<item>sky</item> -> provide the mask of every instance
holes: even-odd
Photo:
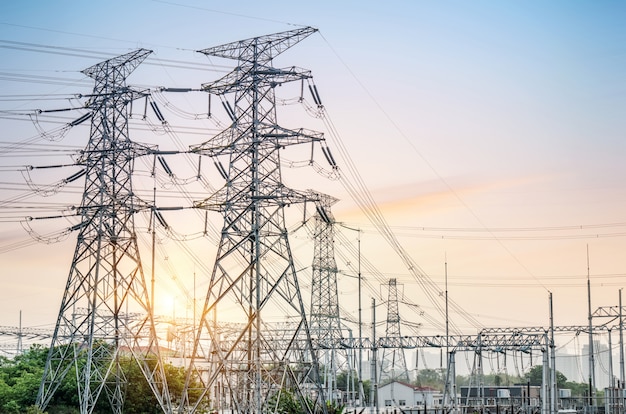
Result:
[[[623,26],[626,5],[616,1],[541,1],[507,2],[485,1],[288,2],[284,1],[215,3],[189,0],[114,2],[57,1],[3,2],[0,6],[0,113],[2,154],[0,164],[0,325],[17,326],[21,310],[24,327],[53,327],[76,242],[75,233],[44,243],[31,243],[22,217],[52,215],[55,207],[80,203],[80,186],[70,186],[48,199],[33,194],[20,170],[25,165],[50,165],[70,158],[52,151],[85,146],[89,129],[74,128],[62,141],[39,140],[42,132],[59,128],[49,118],[32,116],[34,110],[76,107],[78,100],[66,97],[89,92],[92,84],[80,71],[103,60],[142,47],[154,52],[128,79],[128,84],[155,89],[159,87],[196,87],[227,74],[231,62],[207,58],[195,50],[308,25],[320,30],[275,59],[276,67],[297,66],[311,70],[325,108],[326,123],[286,100],[278,105],[279,120],[289,126],[323,131],[339,165],[339,173],[374,200],[394,238],[416,266],[411,268],[370,221],[339,180],[331,180],[304,168],[284,168],[284,180],[290,187],[323,191],[339,199],[332,211],[341,224],[335,244],[341,309],[356,314],[356,245],[360,241],[365,289],[363,293],[364,322],[371,321],[370,302],[375,297],[379,322],[385,320],[388,279],[398,279],[401,319],[422,327],[405,333],[440,334],[443,292],[482,327],[549,326],[549,297],[552,293],[555,326],[587,325],[587,280],[591,286],[591,309],[618,305],[619,292],[626,282],[626,143],[624,139],[626,102],[626,31]],[[192,240],[184,245],[163,233],[160,241],[157,274],[157,313],[189,314],[189,296],[202,297],[210,274],[213,246],[210,240]],[[206,95],[198,93],[180,95],[161,93],[159,103],[177,133],[175,140],[154,123],[144,125],[136,115],[130,130],[137,141],[155,143],[162,149],[182,148],[205,141],[225,125],[209,120],[185,119],[208,111]],[[291,245],[300,267],[309,267],[312,246],[305,230],[295,230],[300,209],[293,207]],[[195,212],[167,213],[179,235],[198,233],[204,225]],[[71,219],[29,221],[33,234],[55,233],[73,224]],[[77,169],[32,170],[34,183],[55,183]],[[7,149],[9,145],[35,139],[44,146],[45,157]],[[460,332],[474,334],[479,328],[454,312],[449,318]],[[136,186],[150,189],[149,162],[141,161]],[[171,157],[181,177],[193,177],[193,164]],[[429,280],[437,293],[434,305],[423,292],[417,280]],[[179,202],[168,183],[162,183],[162,204]],[[26,199],[30,208],[55,199],[50,210],[25,213]],[[305,160],[307,156],[290,148],[282,159]],[[206,191],[196,185],[190,191],[195,199],[207,198]],[[298,87],[285,85],[286,98],[298,97]],[[214,100],[215,118],[227,119]],[[61,124],[79,117],[60,113]],[[189,259],[183,245],[200,259]],[[319,153],[317,162],[330,170]]]

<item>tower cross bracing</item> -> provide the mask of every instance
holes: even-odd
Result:
[[[213,401],[227,401],[227,408],[242,413],[259,413],[276,405],[276,399],[290,392],[306,412],[313,412],[316,401],[323,400],[323,391],[319,389],[312,393],[306,388],[319,382],[316,356],[312,350],[309,325],[289,243],[283,208],[291,204],[304,202],[309,198],[306,193],[287,188],[282,181],[279,150],[284,146],[321,141],[324,137],[318,133],[283,128],[277,124],[275,89],[281,83],[310,79],[310,72],[294,68],[280,69],[271,67],[272,59],[316,31],[310,27],[245,40],[202,50],[203,54],[237,60],[237,67],[222,79],[202,85],[205,91],[220,97],[232,121],[230,128],[191,150],[205,155],[228,158],[226,186],[196,206],[220,212],[223,218],[223,227],[204,305],[200,317],[193,355],[188,374],[184,405],[193,411],[207,398]],[[229,347],[221,346],[226,341],[212,329],[215,319],[243,322],[243,327],[232,335]],[[272,348],[271,325],[287,320],[292,327],[280,346]],[[205,384],[201,390],[191,390],[192,378]],[[202,359],[208,360],[208,366],[201,365]],[[228,99],[232,95],[233,105]]]
[[[126,381],[121,363],[125,357],[138,363],[164,412],[170,411],[169,395],[158,345],[149,293],[144,276],[134,225],[134,215],[143,205],[134,195],[132,181],[134,159],[139,155],[147,153],[149,149],[134,143],[130,140],[128,128],[128,104],[143,94],[126,86],[125,79],[152,51],[141,49],[105,61],[84,70],[84,74],[95,80],[92,96],[86,106],[90,111],[90,138],[80,161],[85,170],[85,181],[81,204],[77,209],[81,220],[75,249],[37,399],[37,405],[42,408],[46,407],[67,375],[75,375],[81,414],[91,413],[104,391],[113,413],[122,413]],[[130,315],[131,311],[144,316],[138,318]]]

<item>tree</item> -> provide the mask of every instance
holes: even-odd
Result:
[[[39,388],[48,352],[47,348],[37,345],[12,359],[0,356],[0,414],[24,413],[33,414],[45,414],[34,405]],[[129,414],[140,413],[150,414],[162,412],[152,391],[136,361],[129,357],[121,356],[120,364],[127,380],[127,384],[124,405],[124,412]],[[76,375],[67,375],[61,383],[47,409],[47,414],[71,414],[78,413],[78,401],[76,379]],[[185,369],[166,364],[164,366],[167,380],[171,395],[175,399],[181,395],[185,377]],[[94,414],[111,412],[108,403],[103,393],[94,411]],[[198,383],[194,388],[199,388]]]
[[[530,382],[530,385],[534,385],[538,386],[542,385],[543,379],[543,369],[542,365],[537,365],[532,367],[529,371],[524,374],[524,379]],[[557,386],[560,388],[563,388],[567,381],[567,379],[564,374],[557,370],[556,373]]]
[[[563,388],[570,389],[573,397],[582,397],[588,395],[589,387],[590,386],[586,383],[580,383],[568,381],[563,385]]]
[[[17,356],[13,359],[3,358],[0,361],[0,411],[8,413],[22,413],[26,411],[27,407],[34,405],[41,379],[43,375],[43,368],[47,355],[47,349],[40,346],[33,346],[29,351]]]
[[[438,389],[442,390],[444,383],[444,378],[439,370],[431,369],[423,369],[418,371],[416,380],[414,384],[421,386],[427,386]]]
[[[275,394],[270,398],[268,406],[277,408],[273,411],[278,413],[285,414],[301,414],[304,412],[299,401],[296,397],[293,391],[287,389],[283,389],[279,391],[281,392]]]

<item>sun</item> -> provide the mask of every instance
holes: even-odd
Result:
[[[154,311],[156,316],[157,315],[166,317],[170,317],[174,320],[177,316],[177,311],[179,312],[184,311],[184,305],[175,295],[171,293],[166,291],[160,292],[155,292],[154,305]]]

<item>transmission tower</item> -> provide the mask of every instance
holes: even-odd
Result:
[[[193,412],[208,397],[213,402],[226,401],[229,409],[242,413],[259,413],[276,408],[277,400],[290,393],[302,404],[305,413],[316,409],[309,404],[311,394],[316,404],[323,400],[323,390],[317,385],[314,393],[307,394],[304,384],[319,384],[317,363],[312,348],[309,327],[287,235],[284,214],[284,206],[307,201],[308,195],[288,188],[282,183],[279,150],[286,146],[321,141],[324,137],[319,133],[291,130],[278,126],[276,116],[275,87],[293,81],[303,82],[311,77],[310,72],[293,67],[282,69],[271,67],[272,59],[316,31],[309,27],[245,40],[201,50],[204,55],[237,60],[237,68],[221,79],[202,86],[206,92],[219,96],[232,122],[230,127],[193,151],[214,157],[227,185],[197,206],[221,212],[224,220],[221,236],[205,302],[200,317],[193,355],[185,388],[187,403]],[[215,319],[243,322],[242,328],[227,343],[213,329]],[[280,342],[272,337],[272,323],[289,321],[291,328]],[[190,384],[197,380],[204,384],[203,389],[193,390]],[[224,168],[218,159],[223,156],[228,158],[228,167]],[[204,373],[201,357],[210,360]],[[234,94],[233,105],[226,98]]]
[[[381,363],[380,376],[379,383],[395,381],[400,380],[409,382],[409,375],[404,350],[399,348],[383,348]],[[385,337],[390,338],[401,338],[400,327],[400,318],[398,302],[397,282],[395,278],[391,278],[388,284],[388,306]]]
[[[81,221],[75,228],[79,231],[76,247],[37,398],[37,405],[42,409],[46,407],[68,373],[76,375],[81,414],[91,413],[104,389],[113,413],[122,413],[126,382],[121,363],[125,359],[137,361],[164,412],[171,411],[169,397],[163,367],[160,358],[149,293],[144,277],[134,226],[134,212],[144,207],[133,194],[132,175],[135,156],[148,153],[149,149],[133,143],[129,137],[127,108],[130,101],[145,95],[127,87],[125,81],[128,75],[150,54],[150,50],[139,50],[110,59],[85,69],[82,73],[96,80],[92,95],[86,106],[91,111],[73,122],[72,127],[91,118],[90,138],[79,163],[84,166],[85,186],[79,210]]]
[[[340,367],[347,368],[351,361],[347,349],[340,350],[335,346],[325,346],[329,344],[333,344],[343,337],[340,318],[337,281],[337,269],[334,252],[335,221],[330,209],[338,200],[328,195],[318,194],[314,198],[320,199],[316,204],[316,212],[314,216],[314,253],[312,269],[310,323],[312,336],[321,345],[318,350],[318,358],[326,392],[327,398],[334,401],[337,384],[337,377]]]

